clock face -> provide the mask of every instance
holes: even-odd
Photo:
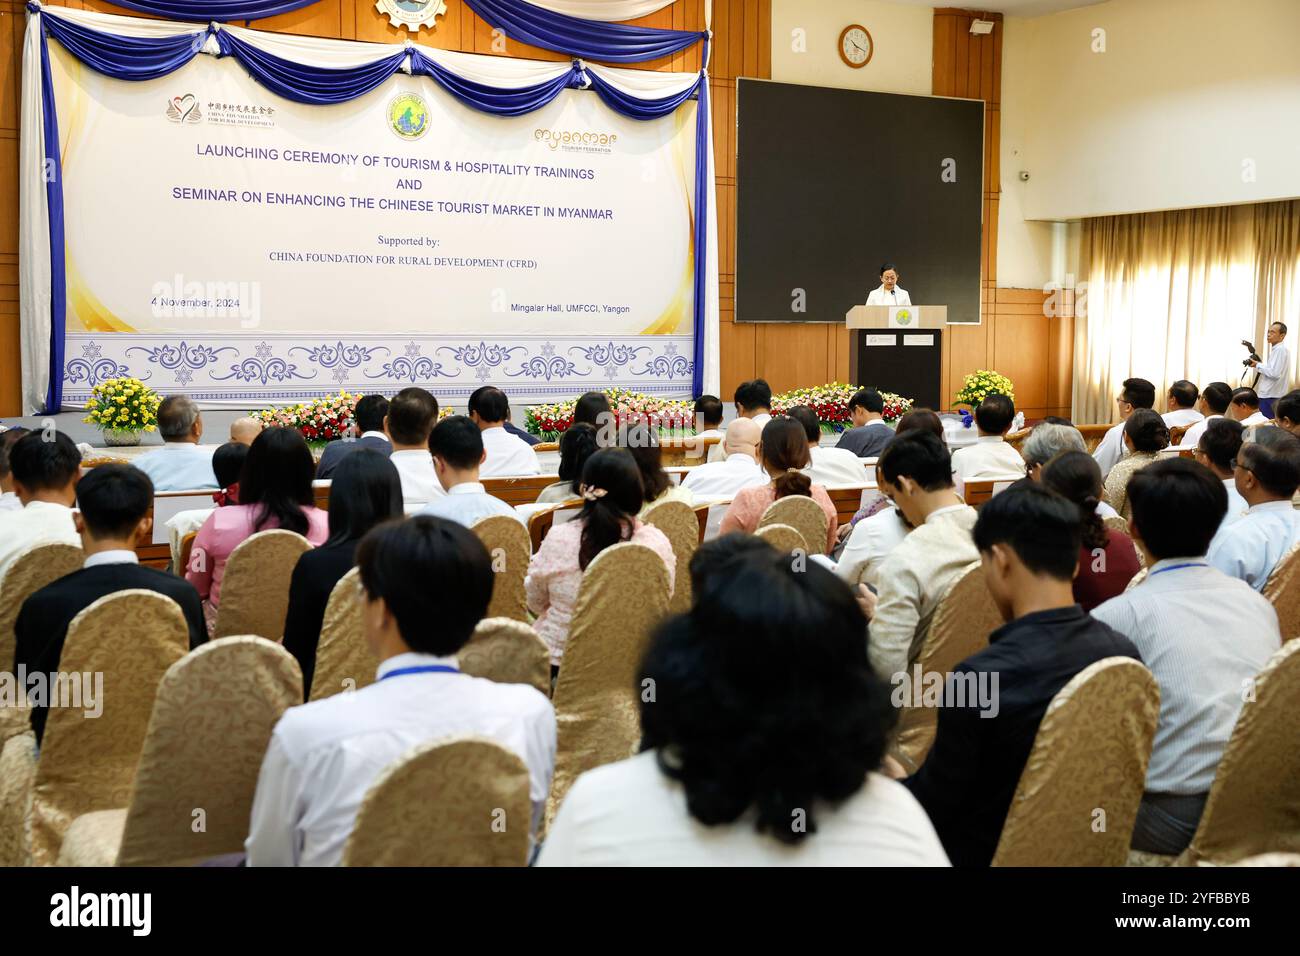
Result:
[[[874,51],[874,47],[872,39],[866,28],[855,24],[845,28],[840,37],[840,55],[847,65],[854,68],[860,68],[866,65],[870,60]]]

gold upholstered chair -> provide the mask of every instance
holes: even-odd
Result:
[[[528,684],[549,697],[551,688],[549,648],[531,625],[505,617],[488,617],[478,624],[471,637],[458,654],[459,667],[464,673],[502,683]]]
[[[521,758],[494,741],[475,736],[459,736],[420,745],[383,771],[365,794],[343,853],[343,866],[525,866],[528,859],[532,821],[528,772]]]
[[[80,547],[64,543],[48,543],[34,545],[15,557],[0,579],[0,670],[7,670],[14,663],[16,647],[14,626],[23,602],[39,589],[82,567],[84,555]],[[31,725],[24,696],[12,703],[0,700],[0,747],[9,738],[28,731]]]
[[[653,505],[643,513],[642,518],[644,522],[658,528],[670,540],[676,559],[674,589],[669,608],[672,613],[686,612],[692,605],[692,592],[689,565],[699,545],[699,520],[692,506],[676,500],[665,500]]]
[[[1111,657],[1095,662],[1077,674],[1053,697],[1044,715],[1011,804],[993,861],[994,866],[1124,866],[1142,792],[1160,708],[1159,691],[1153,674],[1138,661],[1125,657]]]
[[[79,613],[70,624],[60,662],[60,671],[69,675],[94,675],[93,702],[69,696],[70,706],[50,706],[38,760],[30,746],[15,754],[7,745],[3,759],[17,762],[0,768],[0,777],[30,774],[31,785],[25,800],[19,795],[19,811],[31,807],[25,822],[32,862],[41,866],[55,863],[65,834],[74,819],[86,813],[127,806],[159,682],[169,667],[185,655],[190,636],[183,612],[173,600],[153,591],[129,589],[101,598]]]
[[[1284,554],[1275,566],[1266,583],[1262,593],[1273,605],[1277,614],[1283,643],[1300,637],[1300,545],[1296,545]]]
[[[955,578],[938,604],[925,640],[909,672],[909,680],[918,666],[923,677],[931,674],[944,675],[952,673],[963,660],[987,646],[989,634],[1004,623],[987,589],[981,564],[976,560]],[[937,728],[938,708],[914,699],[901,710],[893,755],[910,774],[923,764],[933,743]]]
[[[789,525],[799,531],[806,543],[810,553],[820,554],[826,551],[828,531],[826,514],[818,503],[809,497],[801,495],[788,495],[776,500],[766,508],[758,523],[759,530],[767,524],[781,523]]]
[[[380,662],[365,640],[362,615],[364,599],[358,568],[352,568],[335,585],[326,606],[317,652],[316,663],[309,693],[309,701],[316,701],[347,690],[358,690],[373,683]]]
[[[302,701],[302,677],[296,661],[282,646],[256,636],[239,636],[210,641],[171,666],[159,683],[128,806],[80,815],[67,830],[58,861],[61,866],[153,866],[186,865],[243,849],[261,765],[274,727],[284,711]]]
[[[553,697],[557,723],[557,752],[555,772],[546,813],[548,826],[570,786],[582,772],[634,755],[640,740],[639,705],[636,686],[638,668],[651,633],[665,615],[670,601],[667,569],[657,553],[643,545],[625,541],[605,549],[594,558],[584,572]]]
[[[1263,853],[1300,853],[1300,749],[1296,745],[1296,725],[1300,707],[1300,641],[1291,640],[1275,653],[1257,676],[1253,687],[1242,689],[1247,696],[1217,768],[1199,824],[1187,850],[1177,857],[1134,851],[1129,856],[1129,865],[1225,865]]]
[[[312,546],[305,537],[281,528],[255,533],[235,547],[227,561],[221,588],[221,602],[217,610],[214,637],[257,635],[278,643],[282,640],[288,605],[291,578],[298,559]]]
[[[524,583],[531,556],[531,543],[528,530],[518,519],[505,515],[494,515],[475,522],[472,529],[484,544],[491,556],[494,575],[493,593],[486,617],[503,617],[522,622],[529,621]]]
[[[757,528],[756,536],[766,541],[779,551],[785,553],[797,551],[808,553],[808,546],[802,534],[792,526],[782,523],[771,523]]]

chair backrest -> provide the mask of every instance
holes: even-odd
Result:
[[[1044,715],[1011,804],[993,861],[995,866],[1124,866],[1138,809],[1143,795],[1147,768],[1160,708],[1159,688],[1149,669],[1130,657],[1111,657],[1095,662],[1074,676],[1054,697]]]
[[[869,494],[874,497],[877,493],[875,482],[871,481],[860,485],[850,485],[828,486],[826,490],[836,510],[838,523],[842,525],[852,520],[867,500]],[[875,459],[864,459],[864,467],[874,471]]]
[[[547,811],[548,824],[570,786],[583,771],[633,755],[640,741],[639,704],[636,685],[637,671],[653,628],[662,620],[670,603],[667,569],[657,553],[643,545],[625,541],[603,550],[589,563],[582,580],[554,694],[557,724],[557,760]]]
[[[532,552],[529,531],[518,519],[505,515],[495,515],[477,521],[471,528],[491,554],[494,577],[493,591],[486,617],[507,617],[524,623],[528,620],[527,604],[524,583]]]
[[[1283,642],[1300,637],[1300,544],[1291,548],[1278,562],[1270,574],[1262,593],[1272,604],[1277,614]]]
[[[961,495],[966,504],[976,508],[990,500],[995,495],[1011,485],[1017,479],[1010,477],[1005,478],[983,479],[970,480],[963,483],[961,489]]]
[[[674,590],[669,606],[670,613],[686,612],[691,607],[692,597],[689,564],[699,545],[700,529],[699,521],[692,507],[679,500],[660,501],[645,511],[642,517],[643,521],[661,530],[671,543],[676,559]]]
[[[530,684],[549,698],[551,690],[549,647],[530,624],[504,617],[488,617],[479,623],[470,639],[458,654],[459,666],[464,673],[502,683]]]
[[[528,531],[532,553],[536,553],[547,535],[555,523],[556,516],[567,511],[571,512],[583,506],[581,499],[571,499],[545,508],[530,515],[528,519]]]
[[[49,708],[34,785],[32,816],[32,854],[35,865],[52,865],[57,859],[64,834],[75,818],[94,811],[127,807],[158,684],[169,667],[185,655],[189,640],[187,623],[179,606],[172,599],[152,591],[131,588],[99,599],[76,615],[70,624],[60,661],[60,671],[68,677],[59,690],[62,705]],[[93,705],[88,703],[86,689],[94,696]]]
[[[1106,434],[1113,426],[1112,424],[1085,424],[1076,426],[1084,439],[1087,453],[1092,454],[1100,444]]]
[[[770,524],[786,524],[796,529],[803,536],[809,553],[818,554],[824,553],[827,545],[828,525],[826,514],[818,503],[809,497],[801,495],[788,495],[776,500],[767,507],[760,519],[758,529]]]
[[[713,505],[707,503],[695,504],[692,509],[697,521],[698,529],[697,545],[704,543],[707,530],[710,509]]]
[[[194,542],[197,536],[197,532],[191,532],[186,534],[182,537],[178,562],[176,566],[176,573],[180,576],[184,576],[186,570],[189,566]]]
[[[1180,863],[1196,864],[1204,862],[1222,865],[1265,852],[1300,853],[1300,749],[1296,745],[1297,716],[1300,712],[1300,641],[1291,640],[1273,655],[1250,687],[1242,689],[1246,699],[1220,761],[1197,830]]]
[[[987,646],[989,634],[1004,622],[987,589],[981,564],[976,560],[955,577],[937,606],[924,641],[912,668],[913,674],[918,667],[923,679],[929,674],[948,675],[963,660]],[[909,701],[900,713],[894,756],[911,772],[924,763],[937,729],[938,708],[925,705],[925,700]]]
[[[167,669],[159,685],[140,759],[117,860],[118,866],[153,866],[186,865],[243,848],[261,765],[274,727],[286,709],[302,701],[302,676],[295,660],[282,646],[255,636],[226,637],[203,645]],[[201,812],[203,827],[196,826],[196,814]]]
[[[807,553],[809,547],[802,534],[798,530],[787,524],[775,523],[762,526],[757,530],[756,535],[769,543],[779,551],[786,553],[798,550]]]
[[[347,690],[360,689],[373,683],[380,662],[370,649],[364,637],[362,614],[363,601],[358,568],[352,568],[335,585],[326,606],[309,695],[311,701],[319,700]]]
[[[302,535],[280,529],[255,533],[235,547],[226,564],[213,637],[220,637],[253,634],[278,643],[282,640],[288,604],[290,583],[297,560],[312,546]]]
[[[1169,438],[1171,447],[1181,444],[1186,433],[1190,426],[1185,424],[1184,426],[1171,426],[1169,429]]]
[[[528,771],[520,757],[491,740],[469,735],[421,744],[383,771],[365,794],[343,853],[343,866],[526,866],[531,820]]]
[[[540,493],[550,485],[560,480],[557,474],[513,477],[490,477],[481,479],[485,491],[512,506],[535,503]]]
[[[22,605],[33,593],[60,578],[82,567],[84,555],[80,547],[64,543],[47,543],[34,545],[15,557],[0,578],[0,670],[8,669],[14,662],[16,649],[14,626]],[[25,695],[19,694],[14,702],[0,701],[0,746],[7,739],[28,729],[30,721]]]

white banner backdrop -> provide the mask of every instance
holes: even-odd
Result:
[[[522,400],[552,399],[610,385],[675,396],[688,393],[691,384],[695,103],[664,119],[638,123],[608,110],[593,92],[569,90],[543,109],[520,118],[496,118],[465,107],[426,78],[399,74],[365,97],[333,107],[307,106],[280,99],[255,83],[234,60],[200,57],[164,79],[128,84],[91,71],[50,43],[63,153],[68,291],[65,402],[84,402],[96,381],[134,374],[162,392],[184,391],[205,402],[250,405],[308,397],[333,389],[389,391],[415,383],[453,399],[487,382]]]

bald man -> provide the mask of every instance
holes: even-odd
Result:
[[[262,431],[264,426],[260,420],[250,417],[241,417],[232,422],[230,428],[230,441],[246,445],[250,445]]]
[[[761,437],[762,427],[751,418],[737,418],[728,426],[723,443],[725,459],[697,466],[688,472],[682,482],[683,487],[689,488],[696,498],[731,498],[742,488],[764,483],[769,479],[757,461],[756,449]]]

